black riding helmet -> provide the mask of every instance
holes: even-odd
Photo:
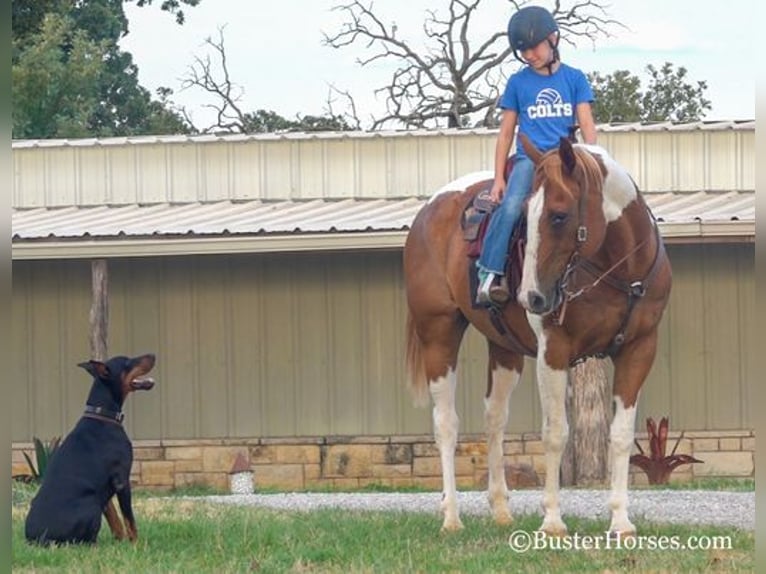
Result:
[[[552,32],[559,32],[558,25],[549,11],[539,6],[526,6],[517,11],[510,19],[508,25],[508,38],[515,57],[523,62],[518,52],[533,48],[541,42],[547,39]],[[554,42],[548,40],[554,52],[554,61],[559,60],[558,45],[558,33]]]

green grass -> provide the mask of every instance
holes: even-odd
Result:
[[[435,508],[433,514],[390,512],[354,512],[346,510],[323,510],[303,513],[221,505],[186,499],[139,497],[134,503],[140,538],[135,545],[113,541],[105,523],[96,547],[65,546],[45,549],[27,544],[23,537],[23,520],[34,489],[28,487],[17,493],[14,485],[13,512],[13,572],[148,572],[157,573],[302,572],[586,572],[601,571],[746,572],[754,570],[754,533],[724,528],[651,524],[637,521],[640,536],[678,536],[681,541],[692,535],[731,536],[731,550],[530,550],[523,554],[514,553],[507,544],[510,533],[518,529],[531,533],[540,526],[540,517],[519,516],[512,527],[497,527],[489,517],[462,516],[466,528],[459,533],[440,534],[441,519]],[[571,534],[601,536],[608,523],[565,516]]]

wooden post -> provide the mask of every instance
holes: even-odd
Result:
[[[603,484],[608,476],[608,458],[609,430],[611,418],[611,394],[605,368],[601,359],[590,358],[570,370],[570,379],[567,391],[567,416],[570,430],[569,439],[562,458],[561,473],[561,482],[563,486]]]
[[[108,357],[108,284],[107,261],[104,259],[92,260],[91,266],[92,276],[92,301],[89,318],[90,326],[90,347],[91,359],[104,360]]]

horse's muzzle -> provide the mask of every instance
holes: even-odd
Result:
[[[536,290],[528,290],[526,300],[519,302],[530,312],[539,315],[545,315],[556,309],[562,302],[561,290],[557,287],[548,294],[544,294]]]

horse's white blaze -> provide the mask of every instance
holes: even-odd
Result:
[[[444,513],[443,529],[452,530],[463,527],[458,515],[455,473],[455,451],[457,443],[459,420],[455,407],[456,374],[452,369],[448,369],[447,375],[430,382],[429,387],[434,405],[433,412],[434,431],[436,443],[440,451],[443,481],[443,495],[442,506]]]
[[[601,159],[607,171],[603,187],[603,201],[602,206],[605,219],[607,223],[617,220],[628,205],[637,198],[636,186],[627,171],[611,157],[605,149],[599,146],[583,144],[575,144],[587,150]]]
[[[444,185],[431,195],[428,201],[428,203],[432,202],[436,197],[443,193],[456,191],[460,192],[464,191],[471,186],[479,182],[494,179],[494,171],[482,171],[472,172],[464,175]]]
[[[636,413],[636,405],[626,408],[619,397],[615,397],[615,412],[610,433],[610,454],[612,475],[611,480],[611,492],[609,504],[612,510],[612,519],[609,531],[627,533],[635,533],[635,528],[628,518],[628,481],[629,459],[634,440],[634,429]]]
[[[537,373],[538,388],[543,412],[542,437],[545,450],[546,473],[543,497],[544,517],[541,530],[550,533],[562,533],[566,531],[566,527],[561,518],[559,499],[559,475],[561,458],[568,436],[568,426],[565,407],[565,399],[568,376],[567,370],[554,369],[545,362],[545,355],[547,340],[542,325],[542,317],[527,313],[530,324],[538,336]]]
[[[504,434],[508,419],[510,395],[519,381],[519,372],[498,365],[492,372],[492,388],[490,396],[485,398],[485,419],[488,438],[488,468],[489,472],[488,489],[489,502],[498,522],[510,522],[511,518],[507,503],[508,497],[508,492],[504,469],[503,454],[503,444]]]
[[[537,267],[538,248],[540,243],[539,224],[543,212],[544,198],[544,190],[541,186],[529,199],[527,215],[527,243],[525,249],[522,277],[518,292],[518,300],[524,307],[528,298],[528,293],[532,290],[537,290],[537,286],[538,280],[536,271]]]

